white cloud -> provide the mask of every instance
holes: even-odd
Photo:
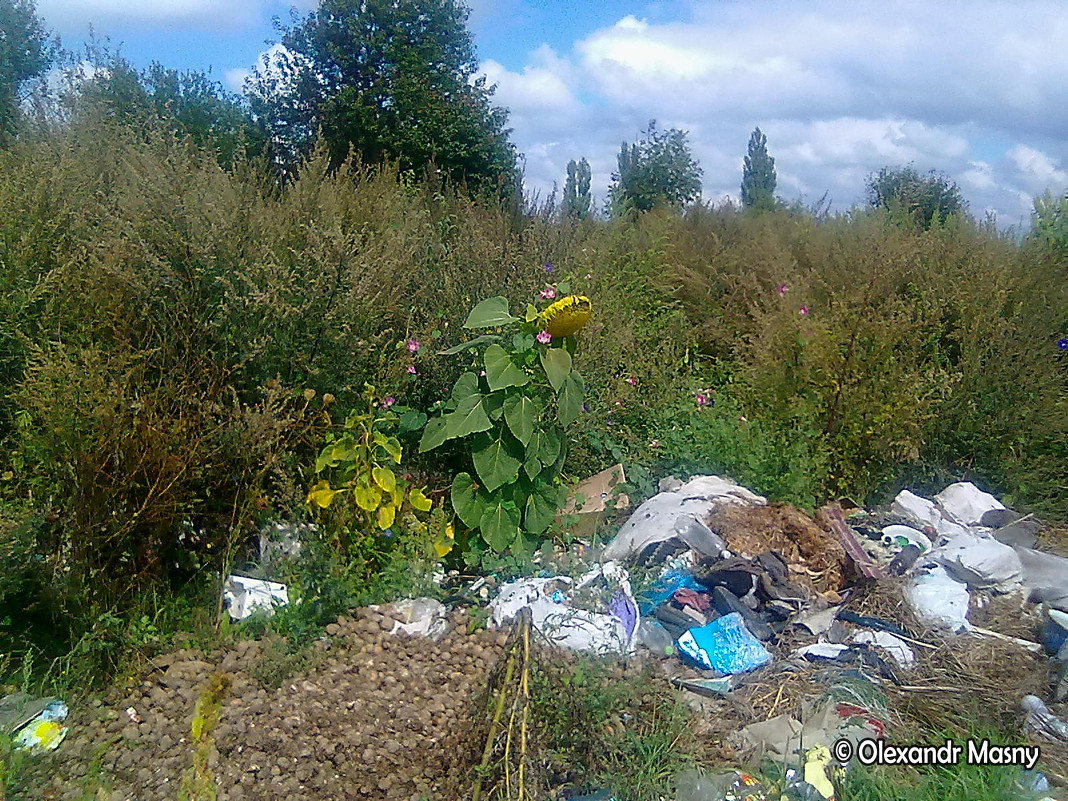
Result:
[[[579,105],[566,83],[566,68],[547,47],[541,58],[542,65],[527,65],[521,73],[510,72],[497,62],[490,59],[481,65],[481,72],[487,76],[490,84],[496,84],[495,98],[498,103],[509,108],[514,116],[541,113],[573,113]]]
[[[519,70],[486,63],[501,86],[497,99],[511,108],[515,142],[527,155],[527,183],[544,191],[563,180],[567,160],[586,155],[593,165],[595,192],[605,192],[621,139],[633,141],[649,120],[690,131],[690,142],[705,171],[705,197],[737,196],[746,142],[755,124],[768,135],[769,149],[777,161],[779,194],[815,200],[828,191],[837,209],[864,201],[865,177],[884,166],[912,164],[921,171],[938,170],[959,183],[976,214],[990,208],[1010,224],[1026,218],[1032,195],[1068,182],[1065,160],[1047,154],[1068,153],[1068,104],[1062,102],[1068,79],[1068,11],[1061,0],[1033,0],[1023,13],[1018,3],[1002,0],[934,4],[913,0],[887,4],[869,0],[770,0],[758,4],[688,1],[689,16],[668,19],[658,3],[655,22],[629,15],[576,41],[571,52],[535,51]]]
[[[1058,169],[1052,159],[1044,153],[1022,144],[1018,144],[1005,154],[1014,166],[1020,179],[1037,194],[1045,188],[1050,187],[1068,187],[1068,170]]]
[[[231,91],[239,94],[243,93],[245,81],[252,75],[252,69],[240,67],[224,70],[224,85]]]

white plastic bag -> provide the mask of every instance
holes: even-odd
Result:
[[[952,633],[959,633],[971,629],[967,617],[970,597],[966,585],[954,580],[941,565],[931,568],[927,573],[915,576],[906,589],[906,599],[920,620],[933,628],[947,630]]]

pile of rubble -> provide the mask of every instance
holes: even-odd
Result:
[[[506,584],[490,605],[494,625],[505,627],[524,606],[532,609],[534,625],[548,641],[572,649],[659,659],[670,681],[684,692],[694,709],[709,711],[709,699],[757,699],[760,690],[779,686],[774,702],[726,735],[738,752],[781,760],[794,777],[795,790],[815,799],[833,797],[833,787],[814,779],[833,763],[828,750],[845,737],[854,745],[884,737],[893,716],[888,698],[953,689],[930,681],[949,641],[962,653],[984,637],[1010,669],[1022,665],[1025,677],[1015,688],[990,680],[989,692],[1013,695],[1014,712],[1026,711],[1029,736],[1064,741],[1061,724],[1035,693],[1041,693],[1043,649],[1058,667],[1068,664],[1068,559],[1035,549],[1041,523],[1005,508],[997,499],[966,482],[951,485],[930,500],[903,490],[886,510],[872,511],[827,505],[812,517],[791,506],[775,505],[729,480],[703,475],[686,482],[666,478],[657,494],[638,507],[581,578],[547,574]],[[972,622],[1007,603],[1017,605],[1020,624],[1009,634]],[[789,714],[773,714],[786,686],[806,686]],[[1068,691],[1064,669],[1049,700],[1060,702]],[[898,606],[871,604],[880,595],[900,600]],[[984,679],[961,675],[959,680],[980,689]]]

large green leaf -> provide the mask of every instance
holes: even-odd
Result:
[[[539,412],[538,405],[530,398],[523,395],[513,395],[504,400],[504,418],[509,428],[518,441],[526,448],[534,432],[536,422]]]
[[[560,452],[561,438],[558,429],[554,428],[545,428],[540,431],[538,455],[539,462],[547,466],[553,464],[557,459]]]
[[[507,352],[500,345],[494,344],[487,347],[484,357],[487,381],[491,390],[498,390],[510,387],[526,385],[530,380],[529,376],[513,363]]]
[[[485,396],[483,400],[483,407],[491,420],[496,421],[500,419],[503,413],[503,405],[506,397],[506,393],[502,391],[493,392]]]
[[[555,391],[559,393],[564,381],[571,371],[572,367],[572,357],[564,348],[550,348],[542,353],[541,358],[543,367],[550,384]]]
[[[533,534],[540,534],[547,528],[552,521],[558,509],[562,495],[560,489],[552,485],[545,484],[540,486],[527,498],[524,513],[523,525],[525,530]]]
[[[450,438],[448,421],[444,415],[430,419],[425,426],[419,447],[420,453],[424,453],[438,447]]]
[[[484,300],[475,306],[470,313],[463,327],[469,329],[484,328],[504,325],[516,322],[518,318],[513,317],[509,312],[508,301],[505,297],[499,296]]]
[[[450,399],[453,406],[459,405],[462,400],[473,395],[480,395],[478,376],[473,372],[464,372],[457,380],[451,393]]]
[[[512,452],[510,445],[504,440],[504,433],[500,432],[496,438],[484,433],[477,436],[472,447],[472,459],[478,476],[487,492],[492,492],[504,485],[512,482],[517,477],[521,462]]]
[[[483,407],[483,396],[476,394],[464,398],[459,404],[456,410],[446,416],[449,438],[456,438],[463,437],[470,434],[488,430],[492,427],[492,423]]]
[[[453,508],[457,515],[464,524],[470,528],[475,528],[479,526],[485,508],[485,504],[479,493],[471,476],[464,471],[455,476],[451,488],[450,496]]]
[[[503,552],[514,542],[519,535],[519,514],[514,508],[510,508],[501,499],[495,499],[485,510],[480,521],[479,527],[483,537],[492,549],[497,552]]]
[[[557,415],[560,423],[566,427],[578,417],[582,402],[582,379],[577,371],[572,370],[564,380],[557,397]]]
[[[542,469],[543,465],[539,457],[542,446],[543,431],[539,429],[534,431],[525,449],[523,469],[527,476],[531,479],[538,475]]]
[[[502,338],[497,335],[480,335],[474,339],[464,342],[439,352],[439,355],[454,355],[487,342],[493,342],[498,341]]]

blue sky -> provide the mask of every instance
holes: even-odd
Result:
[[[883,166],[912,163],[920,170],[941,169],[959,184],[974,214],[995,211],[1002,225],[1026,223],[1035,194],[1068,191],[1068,5],[1064,0],[939,0],[881,0],[656,0],[608,2],[549,0],[469,0],[473,33],[483,73],[498,85],[496,99],[511,110],[512,139],[525,156],[526,186],[544,196],[564,177],[567,160],[586,156],[594,169],[594,194],[604,197],[621,140],[633,141],[650,120],[689,131],[691,145],[704,170],[704,196],[709,199],[738,198],[742,159],[750,132],[759,124],[776,159],[779,195],[814,202],[826,193],[837,210],[864,201],[864,177]],[[38,14],[72,46],[85,38],[90,22],[139,67],[156,60],[171,68],[211,70],[213,76],[235,90],[274,37],[271,15],[288,18],[290,3],[259,0],[38,0]],[[308,11],[313,0],[300,0],[298,11]]]

